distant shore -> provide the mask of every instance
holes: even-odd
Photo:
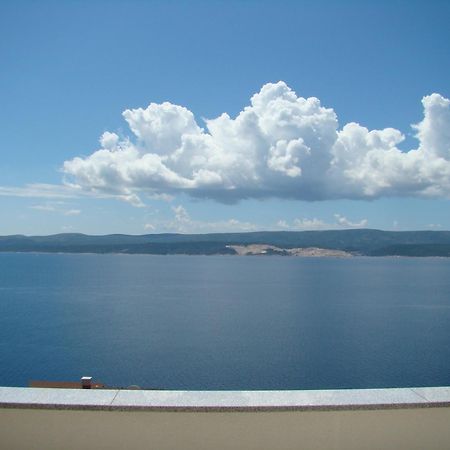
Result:
[[[126,235],[120,234],[95,236],[76,233],[69,233],[46,236],[26,236],[20,235],[0,236],[0,252],[14,252],[112,254],[201,255],[235,255],[313,257],[335,257],[344,258],[362,256],[450,257],[450,231],[411,231],[399,232],[365,229],[352,229],[350,230],[336,230],[289,232],[256,232],[200,234],[164,234]]]
[[[232,254],[227,253],[207,254],[198,253],[194,254],[182,253],[145,253],[107,252],[73,252],[67,251],[63,252],[47,251],[4,251],[0,250],[0,255],[4,254],[31,255],[57,255],[62,256],[66,255],[97,256],[146,256],[169,257],[177,256],[178,257],[226,257],[273,258],[271,257],[280,258],[321,259],[349,259],[360,258],[379,259],[383,258],[394,259],[450,259],[450,256],[440,256],[436,255],[424,256],[396,255],[381,255],[377,256],[358,254],[346,254],[345,256],[334,254],[334,252],[326,249],[321,249],[325,251],[321,254],[310,255],[312,254],[296,254],[260,253],[262,254],[254,253],[240,254],[236,253]]]

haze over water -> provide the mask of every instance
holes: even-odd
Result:
[[[0,386],[26,386],[31,379],[77,380],[85,374],[112,386],[139,386],[172,389],[305,389],[434,386],[450,384],[450,260],[437,258],[354,258],[350,259],[275,257],[26,254],[0,254]]]

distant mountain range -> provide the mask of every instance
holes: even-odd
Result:
[[[26,236],[22,235],[0,236],[0,252],[95,253],[158,254],[187,254],[191,255],[236,254],[236,250],[229,246],[243,246],[256,244],[274,246],[280,249],[313,248],[344,251],[355,255],[378,256],[437,256],[450,257],[450,231],[408,231],[398,232],[367,229],[352,230],[305,231],[293,232],[278,231],[274,232],[223,233],[209,234],[160,234],[132,235],[116,234],[99,236],[69,233],[46,236]],[[286,251],[281,254],[292,254]]]

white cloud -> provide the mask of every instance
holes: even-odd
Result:
[[[172,207],[172,208],[173,213],[174,211],[176,223],[183,224],[191,222],[190,216],[189,215],[186,209],[181,205],[176,206]]]
[[[344,227],[353,228],[362,228],[366,227],[368,223],[368,219],[362,219],[361,221],[357,222],[352,222],[345,217],[339,214],[335,214],[334,216],[336,219],[338,224]]]
[[[295,218],[291,224],[284,220],[277,221],[277,229],[304,231],[313,230],[347,229],[350,228],[365,228],[368,224],[368,219],[363,219],[357,222],[352,222],[345,217],[339,214],[334,215],[336,222],[328,222],[315,218]]]
[[[73,216],[81,214],[81,210],[77,209],[71,209],[63,212],[64,215],[69,216]]]
[[[146,206],[139,196],[133,193],[129,193],[127,194],[119,195],[116,197],[126,202],[131,204],[131,205],[136,207],[141,208]]]
[[[44,184],[37,183],[26,185],[22,187],[12,186],[0,186],[0,196],[9,197],[36,198],[53,200],[62,199],[70,199],[83,197],[98,198],[113,198],[127,202],[136,207],[144,207],[146,206],[138,195],[129,190],[122,189],[115,193],[92,189],[88,190],[80,186],[73,183],[67,183],[63,185]],[[153,194],[148,197],[159,200],[171,201],[172,197],[166,194]],[[53,207],[48,205],[34,205],[29,208],[45,211],[51,211]]]
[[[81,210],[77,209],[66,209],[69,207],[65,201],[49,201],[43,204],[33,205],[28,208],[38,211],[56,213],[62,214],[66,216],[73,216],[81,214]]]
[[[67,186],[63,185],[41,184],[35,183],[37,184],[29,184],[23,187],[0,186],[0,196],[13,197],[36,198],[61,199],[74,198],[83,193],[83,192],[80,186]]]
[[[104,132],[106,133],[103,133],[99,140],[100,143],[102,147],[108,149],[112,149],[116,147],[119,141],[119,137],[117,134],[109,132]]]
[[[53,212],[55,211],[55,207],[51,205],[47,204],[42,204],[44,205],[34,205],[30,206],[30,209],[39,210],[37,211]]]
[[[419,196],[450,197],[450,101],[437,94],[423,97],[424,119],[415,126],[418,147],[405,152],[397,148],[404,138],[401,132],[393,128],[370,130],[356,123],[350,123],[339,128],[337,116],[333,109],[323,107],[317,98],[301,98],[283,82],[265,84],[259,93],[252,96],[250,103],[234,119],[225,113],[215,119],[205,120],[205,130],[198,125],[191,110],[167,102],[160,104],[151,103],[146,109],[129,109],[122,113],[132,132],[132,137],[121,138],[115,133],[105,132],[100,139],[101,148],[87,157],[77,157],[64,163],[63,169],[68,181],[85,190],[120,196],[139,207],[136,196],[143,192],[155,195],[171,195],[182,192],[199,197],[209,197],[226,203],[245,198],[279,197],[306,200],[318,200],[340,198],[375,198],[383,196]]]
[[[149,194],[148,197],[154,200],[160,200],[166,202],[170,202],[174,200],[174,197],[171,195],[163,193],[157,194],[159,193],[155,193],[153,194]]]
[[[298,231],[360,228],[364,227],[368,224],[368,220],[364,219],[354,222],[339,214],[335,214],[336,221],[329,222],[316,218],[296,218],[290,222],[284,219],[278,220],[274,225],[270,226],[258,224],[246,221],[242,221],[232,218],[227,220],[211,221],[204,221],[192,218],[184,206],[180,205],[176,205],[171,208],[173,214],[173,218],[164,220],[156,219],[151,222],[143,225],[144,229],[151,232],[203,233],[240,232],[246,232],[266,230],[275,230]]]
[[[315,218],[311,219],[305,218],[298,218],[293,221],[292,228],[296,230],[317,230],[330,229],[336,226],[327,223],[319,219]]]
[[[284,229],[289,229],[290,227],[286,220],[279,220],[276,225],[277,228]]]
[[[255,231],[260,228],[253,223],[240,221],[233,218],[227,220],[215,221],[204,221],[193,219],[182,205],[172,206],[172,209],[174,216],[172,220],[159,220],[144,225],[144,229],[151,231],[157,231],[184,233],[201,233],[240,232]]]

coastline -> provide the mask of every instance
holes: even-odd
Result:
[[[240,255],[308,257],[334,257],[345,258],[358,256],[435,257],[450,257],[450,231],[404,231],[398,232],[369,229],[346,230],[297,231],[269,231],[236,233],[184,234],[171,233],[138,235],[113,234],[105,235],[89,235],[78,233],[67,233],[44,236],[30,236],[18,235],[0,236],[0,252],[19,252],[95,254],[143,254],[164,255],[168,254],[187,255]]]
[[[21,254],[44,255],[73,255],[126,256],[145,256],[168,257],[174,256],[189,257],[228,257],[267,258],[288,258],[311,259],[338,259],[340,260],[361,258],[362,259],[381,259],[385,258],[392,259],[446,259],[450,260],[450,256],[430,255],[420,256],[422,255],[378,255],[352,254],[348,256],[326,255],[319,255],[315,256],[305,255],[291,255],[269,254],[249,254],[241,255],[237,254],[213,253],[153,253],[121,252],[92,252],[60,251],[56,252],[50,251],[6,251],[0,250],[0,255],[5,254]]]

